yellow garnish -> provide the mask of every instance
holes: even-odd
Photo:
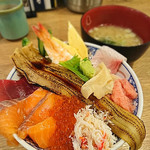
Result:
[[[82,59],[85,59],[83,58],[88,57],[88,50],[84,42],[81,37],[71,23],[69,21],[68,26],[68,41],[69,45],[75,48],[78,52],[79,56],[81,56]]]

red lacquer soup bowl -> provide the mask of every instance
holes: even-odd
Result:
[[[94,8],[84,13],[81,19],[81,31],[82,37],[84,41],[94,43],[100,45],[106,45],[116,50],[120,53],[127,57],[129,63],[133,62],[139,58],[147,49],[150,45],[150,17],[139,11],[135,9],[123,6],[115,5],[107,6],[102,6]],[[93,28],[98,26],[102,24],[111,25],[113,25],[125,28],[129,28],[142,39],[143,43],[141,45],[125,47],[123,46],[117,46],[109,44],[106,44],[95,39],[88,34],[88,31]]]

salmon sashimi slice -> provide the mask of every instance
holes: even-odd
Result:
[[[40,88],[36,90],[36,91],[26,98],[20,101],[14,100],[9,100],[9,103],[4,101],[0,104],[1,107],[0,112],[0,134],[7,138],[7,141],[9,145],[16,145],[17,143],[13,137],[13,134],[18,132],[18,127],[19,127],[26,117],[43,97],[47,94],[48,91],[44,90],[41,88]],[[13,102],[10,102],[11,101]]]
[[[29,114],[34,107],[39,103],[37,102],[41,102],[39,101],[46,96],[47,93],[48,95],[48,91],[41,88],[38,88],[34,93],[29,96],[24,100],[23,100],[22,104],[23,103],[22,105],[24,105],[24,108],[23,108],[26,115],[26,116],[29,115]]]
[[[23,100],[19,101],[12,100],[12,104],[9,99],[9,104],[6,106],[3,105],[2,109],[0,111],[0,134],[7,138],[9,144],[16,145],[17,143],[13,137],[14,133],[24,139],[28,136],[41,148],[60,149],[71,150],[73,149],[72,142],[70,136],[73,132],[74,128],[74,125],[76,121],[74,114],[78,112],[81,108],[85,107],[85,103],[75,97],[76,96],[69,97],[61,95],[57,95],[51,92],[45,90],[41,88],[39,88],[32,94]]]
[[[43,25],[39,23],[37,28],[37,26],[32,26],[33,31],[34,31],[37,36],[44,44],[45,49],[49,57],[52,61],[53,62],[57,64],[61,61],[65,61],[71,59],[72,57],[72,55],[64,48],[57,42],[53,40],[49,32],[45,29]]]
[[[45,99],[41,104],[36,106],[32,112],[29,115],[23,122],[18,129],[18,136],[23,139],[24,139],[28,136],[37,144],[42,148],[58,149],[62,149],[69,150],[73,149],[72,144],[71,138],[69,138],[74,129],[74,125],[76,121],[75,116],[74,118],[74,113],[77,113],[79,109],[84,107],[85,105],[82,101],[78,100],[75,96],[71,97],[61,96],[63,95],[57,95],[53,93],[49,92]],[[47,121],[46,121],[49,117],[54,119],[51,119],[51,124],[49,124],[49,128],[47,128]],[[46,125],[44,129],[44,127],[45,123]]]
[[[56,128],[56,122],[53,117],[49,117],[43,121],[28,128],[27,133],[34,142],[37,143],[40,148],[46,148],[50,146],[49,142],[51,138],[55,132]]]
[[[0,113],[0,134],[4,136],[6,139],[7,137],[7,144],[10,145],[14,146],[17,145],[17,141],[13,138],[13,134],[16,133],[17,133],[18,128],[21,123],[24,119],[25,115],[23,111],[23,107],[22,107],[21,103],[17,103],[11,106],[1,110]]]
[[[16,81],[14,80],[0,80],[0,101],[6,100],[17,99],[21,99],[25,98],[29,95],[33,93],[38,87],[34,85],[30,85],[25,78],[21,78],[21,79]]]
[[[53,109],[54,106],[58,108],[59,108],[59,105],[60,107],[63,101],[64,101],[62,97],[53,93],[49,92],[48,91],[48,95],[42,100],[40,102],[32,111],[26,118],[23,122],[18,129],[18,136],[23,139],[25,139],[27,136],[27,131],[29,127],[37,124],[38,123],[39,123],[44,120],[50,116],[52,116],[52,114],[54,114],[57,109]]]

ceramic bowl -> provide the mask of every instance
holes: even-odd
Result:
[[[121,78],[125,78],[133,85],[135,89],[138,94],[138,96],[134,101],[134,105],[135,103],[136,108],[134,112],[134,115],[139,116],[137,117],[141,118],[143,107],[143,94],[141,86],[139,81],[135,73],[132,68],[128,65],[128,63],[124,61],[121,65],[117,73],[117,75],[121,77]],[[37,146],[31,139],[27,138],[24,140],[20,139],[17,135],[18,134],[14,134],[15,139],[24,147],[29,150],[43,150]],[[92,58],[95,54],[95,53],[100,47],[99,45],[88,43],[86,41],[86,46],[88,47],[89,51],[89,58]],[[18,80],[20,78],[17,73],[15,66],[9,74],[7,78],[8,79],[14,80]],[[124,142],[123,140],[118,138],[117,143],[115,144],[113,149],[110,150],[117,150]]]

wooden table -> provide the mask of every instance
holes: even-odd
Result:
[[[62,40],[65,41],[67,40],[67,29],[68,21],[72,21],[71,22],[75,27],[80,34],[80,24],[81,14],[77,14],[69,11],[66,7],[61,7],[57,8],[57,9],[49,11],[37,13],[37,17],[36,18],[28,19],[28,23],[30,28],[29,34],[27,36],[33,43],[37,44],[36,36],[35,35],[32,31],[31,26],[36,24],[40,22],[48,29],[52,30],[54,36],[57,37]],[[144,97],[144,106],[143,110],[142,119],[144,122],[146,127],[146,131],[147,131],[146,137],[140,150],[150,150],[150,48],[149,48],[142,57],[135,62],[134,62],[133,66],[132,66],[139,79],[143,89]],[[11,70],[14,65],[13,64],[10,58],[10,57],[16,47],[21,47],[21,40],[15,41],[10,41],[6,40],[0,36],[0,79],[5,79]],[[150,1],[148,0],[103,0],[103,5],[117,4],[120,5],[129,6],[137,9],[145,13],[150,16]],[[8,147],[5,140],[1,135],[0,137],[0,150],[9,150],[7,149],[13,150],[17,149],[18,150],[24,150],[24,148],[20,146],[18,147]],[[125,150],[129,149],[127,144],[126,143],[118,150]]]

